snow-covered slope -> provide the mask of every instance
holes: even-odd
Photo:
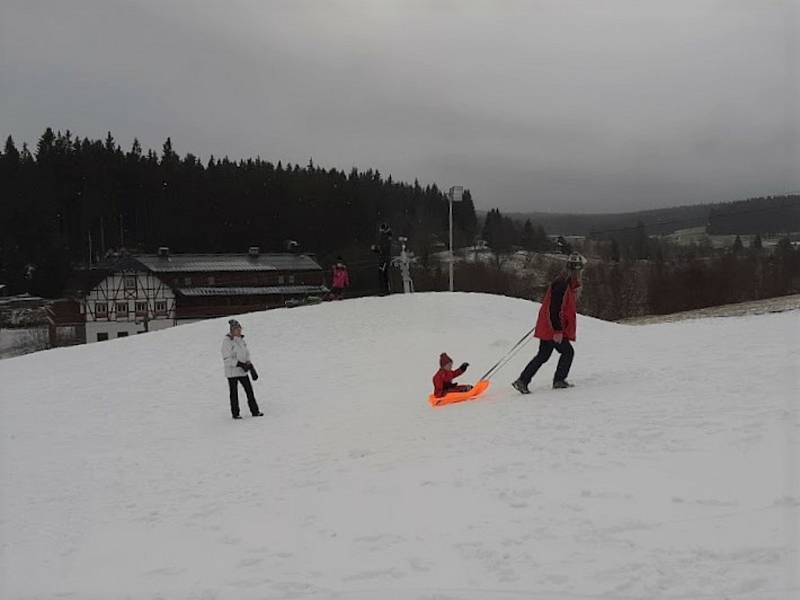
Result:
[[[231,421],[219,349],[226,322],[217,320],[105,343],[49,351],[0,362],[0,597],[5,598],[418,598],[797,598],[799,582],[800,474],[798,423],[800,341],[798,312],[634,327],[581,318],[571,391],[549,390],[556,357],[538,374],[531,396],[520,397],[508,385],[536,349],[531,343],[497,378],[492,389],[479,401],[432,410],[425,401],[440,351],[472,364],[464,382],[481,374],[532,324],[538,304],[479,294],[417,294],[241,316],[260,379],[254,386],[266,418]]]

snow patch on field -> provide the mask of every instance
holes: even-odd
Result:
[[[663,315],[652,315],[619,320],[620,323],[636,325],[670,322],[701,318],[732,317],[737,317],[749,315],[757,315],[789,311],[796,311],[800,309],[800,294],[796,294],[766,299],[730,304]]]
[[[365,299],[240,316],[261,379],[254,386],[266,418],[230,420],[219,349],[226,321],[216,320],[88,346],[52,350],[0,362],[0,597],[7,598],[436,598],[797,598],[800,527],[799,392],[800,338],[797,312],[630,327],[581,317],[571,390],[550,390],[554,359],[535,378],[532,396],[519,396],[508,385],[536,349],[531,343],[500,375],[482,400],[432,410],[426,400],[439,352],[472,363],[465,383],[487,369],[532,323],[539,305],[521,300],[477,294],[419,294]]]

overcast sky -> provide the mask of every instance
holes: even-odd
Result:
[[[800,11],[797,0],[682,0],[394,1],[143,0],[0,0],[0,133],[33,145],[46,126],[96,138],[110,130],[126,150],[134,138],[157,150],[168,135],[179,154],[250,156],[343,168],[375,168],[398,179],[469,187],[480,209],[604,212],[741,198],[800,190],[800,60]]]

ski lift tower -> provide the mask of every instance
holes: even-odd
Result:
[[[401,255],[392,261],[400,268],[403,281],[404,293],[413,293],[414,291],[413,281],[410,274],[410,264],[411,260],[407,251],[407,237],[400,236],[398,239],[401,244]]]
[[[449,246],[450,250],[449,259],[449,289],[452,293],[454,290],[454,259],[455,261],[453,243],[453,201],[459,202],[462,200],[463,190],[463,186],[452,186],[449,191]]]

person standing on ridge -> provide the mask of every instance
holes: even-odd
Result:
[[[332,280],[331,299],[336,300],[340,300],[344,297],[344,289],[350,285],[348,269],[341,256],[338,256],[336,264],[332,268]]]
[[[553,382],[553,389],[573,387],[567,380],[574,355],[574,350],[570,342],[576,340],[577,298],[581,284],[581,271],[586,260],[578,254],[572,254],[568,259],[566,268],[562,270],[548,288],[539,311],[534,334],[540,341],[538,353],[527,365],[512,386],[522,394],[530,394],[528,386],[532,378],[543,364],[548,361],[554,350],[558,351],[560,355]]]
[[[378,254],[378,266],[380,294],[387,295],[391,293],[390,276],[389,268],[391,264],[391,254],[392,232],[388,224],[382,223],[379,228],[379,234],[378,243],[372,246],[372,251]]]
[[[225,375],[228,380],[230,396],[230,406],[233,419],[240,419],[238,397],[238,385],[241,384],[245,391],[252,416],[257,417],[263,416],[256,401],[248,374],[252,376],[253,380],[258,380],[258,375],[250,360],[250,355],[242,333],[241,323],[234,319],[229,319],[230,332],[224,336],[221,349],[224,366]]]

